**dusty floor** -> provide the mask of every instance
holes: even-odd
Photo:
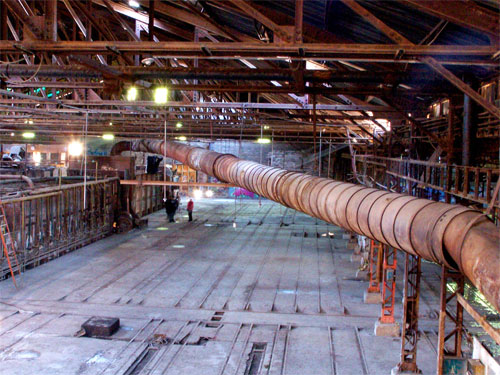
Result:
[[[373,327],[381,307],[361,303],[367,283],[355,279],[357,265],[348,261],[353,250],[347,250],[341,229],[267,201],[235,203],[229,199],[196,202],[195,222],[188,223],[183,211],[175,224],[167,223],[163,211],[150,215],[148,228],[110,237],[22,274],[21,287],[16,291],[10,280],[0,282],[0,374],[202,374],[337,375],[388,374],[399,361],[400,339],[374,336]],[[435,373],[439,267],[425,262],[420,325],[423,332],[419,342],[418,363],[424,374]],[[110,340],[76,336],[82,323],[92,316],[119,317],[122,327]],[[397,285],[398,317],[401,313],[401,285]],[[336,238],[329,238],[327,232],[333,232]],[[402,274],[402,260],[398,272]]]

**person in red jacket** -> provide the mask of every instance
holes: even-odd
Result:
[[[194,206],[194,203],[192,199],[191,198],[187,204],[187,209],[190,223],[192,220],[193,222],[192,214]]]

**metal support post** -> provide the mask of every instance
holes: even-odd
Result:
[[[404,293],[403,298],[403,321],[401,347],[401,357],[400,362],[397,367],[397,372],[402,373],[420,374],[422,372],[418,369],[416,360],[417,356],[418,328],[419,299],[420,291],[421,261],[420,257],[412,255],[407,253],[405,257]]]
[[[369,272],[369,283],[368,292],[381,292],[380,286],[381,276],[382,263],[383,251],[382,247],[383,245],[371,239],[370,249]]]
[[[397,262],[396,249],[383,245],[383,269],[382,292],[382,308],[380,322],[384,324],[395,324],[394,314],[395,298],[396,276]]]
[[[437,375],[444,375],[445,357],[453,357],[458,358],[462,357],[463,312],[463,307],[459,302],[457,298],[457,294],[463,295],[465,278],[461,273],[449,270],[444,266],[442,266],[441,277],[441,288],[440,309],[439,322],[438,345],[437,368]],[[455,327],[447,334],[446,331],[446,319],[448,318]],[[446,346],[447,342],[451,342],[453,344]],[[446,309],[448,305],[451,309]]]
[[[364,303],[381,304],[381,289],[380,285],[382,277],[383,253],[382,244],[379,243],[371,239],[370,246],[370,253],[369,257],[368,272],[369,284],[367,289],[364,294]]]
[[[397,249],[384,245],[382,246],[383,256],[383,267],[382,288],[382,292],[381,315],[375,325],[375,334],[378,336],[387,336],[398,337],[400,334],[400,330],[399,323],[395,322],[394,315],[396,279],[397,259]]]

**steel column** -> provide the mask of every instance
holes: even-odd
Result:
[[[421,265],[420,257],[406,253],[405,258],[405,274],[404,278],[403,311],[402,339],[401,348],[401,358],[398,367],[399,371],[406,373],[421,373],[417,366],[416,357],[417,359],[418,325],[420,285]]]
[[[369,293],[381,293],[380,282],[381,282],[383,251],[383,245],[371,239],[370,244],[369,272],[369,285],[367,291]]]
[[[441,283],[440,306],[439,322],[437,368],[437,375],[443,375],[443,365],[445,356],[456,357],[462,357],[463,314],[463,307],[456,298],[458,294],[463,295],[465,278],[462,274],[450,270],[442,265],[441,276]],[[447,317],[452,322],[453,328],[450,333],[446,334],[446,321]],[[453,340],[453,344],[451,349],[445,347],[446,342]],[[446,307],[449,306],[450,310]]]
[[[383,260],[382,296],[382,306],[381,315],[379,321],[383,324],[394,324],[395,322],[394,316],[395,298],[396,280],[397,258],[397,250],[389,246],[383,245],[382,250],[384,255]]]

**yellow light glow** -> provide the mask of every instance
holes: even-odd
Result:
[[[159,104],[166,103],[168,100],[168,89],[164,87],[159,87],[155,89],[154,96],[154,101]]]
[[[10,137],[14,137],[15,135],[16,134],[12,132],[10,135],[12,136]]]
[[[127,92],[127,96],[126,96],[128,101],[135,101],[137,99],[138,91],[136,87],[130,87]]]
[[[268,144],[272,141],[268,138],[258,138],[257,141],[257,143],[264,144]]]
[[[109,126],[112,126],[114,124],[111,122],[109,122]]]
[[[264,126],[264,129],[267,130],[269,129],[269,126]]]
[[[184,136],[179,136],[177,139],[181,141],[185,141],[188,139]]]
[[[34,152],[33,155],[33,161],[37,164],[39,164],[41,161],[41,153],[39,152]]]
[[[114,140],[115,137],[114,134],[110,133],[104,133],[102,136],[103,139],[106,140]]]
[[[82,143],[77,141],[74,141],[68,144],[68,154],[71,156],[80,156],[83,152],[83,145]]]
[[[180,122],[179,121],[176,125],[176,128],[182,128],[183,126],[184,125]]]
[[[206,190],[205,195],[205,196],[209,198],[213,197],[214,194],[212,190]]]
[[[27,139],[31,139],[35,138],[35,133],[31,132],[24,132],[22,135],[22,137]]]
[[[199,199],[203,196],[203,192],[201,190],[197,189],[193,191],[193,195],[195,199]]]

